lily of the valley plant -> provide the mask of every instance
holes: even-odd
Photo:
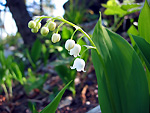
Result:
[[[41,29],[41,34],[45,36],[47,35],[49,31],[53,31],[56,27],[55,20],[58,20],[62,22],[58,27],[56,31],[51,38],[53,43],[60,41],[61,37],[58,32],[60,27],[65,23],[70,25],[75,28],[73,35],[65,42],[65,47],[68,51],[70,55],[74,56],[76,58],[74,61],[73,66],[71,66],[71,69],[76,69],[77,71],[81,71],[85,72],[84,68],[85,66],[85,62],[82,58],[82,55],[80,55],[81,47],[74,39],[73,41],[73,36],[76,31],[80,31],[90,41],[91,45],[84,45],[88,48],[85,50],[91,49],[92,60],[95,70],[97,78],[98,86],[98,98],[102,113],[149,113],[150,101],[150,97],[149,99],[150,93],[150,31],[149,33],[150,27],[150,6],[146,0],[139,17],[138,26],[139,33],[138,36],[131,35],[132,46],[122,37],[119,35],[102,26],[101,21],[101,16],[96,25],[92,37],[92,38],[84,31],[76,25],[68,21],[61,17],[56,17],[42,16],[38,17],[34,20],[31,20],[28,25],[32,32],[34,33],[38,32],[41,26],[41,20],[45,18],[49,18],[47,22]],[[123,7],[128,8],[128,4]],[[132,7],[135,8],[134,4]]]
[[[59,33],[57,32],[59,32],[59,28],[65,23],[66,23],[74,27],[75,27],[76,30],[75,30],[72,36],[72,37],[65,42],[65,47],[68,51],[70,55],[74,56],[76,59],[75,58],[73,66],[69,66],[72,68],[70,69],[75,69],[80,72],[81,71],[85,72],[84,68],[85,66],[85,61],[83,59],[79,58],[76,57],[80,57],[81,46],[79,44],[75,43],[74,39],[73,41],[73,36],[75,33],[75,32],[80,31],[82,32],[84,36],[88,37],[88,40],[89,38],[92,43],[94,47],[95,46],[88,34],[87,34],[79,27],[72,23],[71,23],[63,18],[61,17],[52,17],[42,16],[38,16],[35,20],[31,20],[28,24],[28,27],[32,29],[30,30],[34,33],[37,33],[39,30],[40,28],[40,31],[41,35],[46,36],[48,35],[49,31],[54,31],[56,28],[56,23],[53,21],[58,20],[62,21],[62,24],[59,25],[57,29],[56,33],[53,34],[51,38],[51,41],[54,43],[56,43],[60,41],[61,37]],[[43,18],[51,18],[49,19],[48,19],[45,25],[41,28],[41,23],[40,23]],[[91,48],[96,48],[91,46],[86,46],[88,48],[87,50]],[[83,37],[82,35],[81,39]]]

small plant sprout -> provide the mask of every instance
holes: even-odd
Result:
[[[65,44],[65,48],[69,51],[74,47],[75,43],[75,41],[70,39],[68,39]]]
[[[52,35],[52,39],[51,39],[53,43],[59,42],[61,38],[60,34],[55,33]]]
[[[70,51],[70,55],[73,55],[75,57],[79,56],[79,54],[81,50],[81,46],[79,44],[75,44],[74,46]]]
[[[66,48],[69,52],[69,54],[74,56],[75,57],[80,56],[79,54],[81,50],[81,46],[73,40],[73,37],[76,32],[79,31],[84,34],[83,35],[83,36],[78,39],[82,39],[84,35],[86,37],[87,37],[90,42],[92,46],[90,47],[94,47],[91,49],[95,49],[95,45],[89,35],[85,32],[78,26],[70,22],[59,16],[57,17],[41,16],[39,16],[35,18],[35,20],[30,21],[29,24],[31,24],[30,27],[28,24],[28,27],[32,29],[30,30],[34,33],[38,32],[39,28],[40,30],[41,24],[42,23],[40,23],[42,19],[47,18],[48,18],[48,19],[45,25],[41,29],[41,35],[45,36],[49,33],[49,29],[50,31],[54,31],[56,28],[56,23],[53,21],[58,20],[62,22],[59,26],[58,26],[56,31],[52,36],[51,41],[54,43],[59,42],[61,38],[60,34],[58,34],[59,31],[61,26],[66,23],[75,28],[75,30],[72,35],[70,39],[68,39],[65,43],[65,50]],[[81,71],[86,72],[84,71],[85,63],[85,62],[82,58],[81,60],[82,54],[80,58],[76,58],[72,67],[70,68],[72,69],[76,69],[77,71]],[[33,23],[36,23],[36,26],[32,25]],[[31,28],[31,25],[33,26]],[[88,50],[87,48],[86,50]]]
[[[76,69],[77,71],[81,71],[86,72],[84,69],[85,65],[85,61],[84,60],[80,58],[76,58],[74,62],[73,66],[70,66],[71,69]]]

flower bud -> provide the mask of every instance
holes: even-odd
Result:
[[[69,52],[71,48],[72,49],[74,47],[75,43],[75,41],[70,39],[68,39],[65,44],[65,47]]]
[[[51,39],[53,43],[59,42],[61,38],[60,34],[55,33],[52,35],[52,39]]]
[[[37,33],[39,29],[36,27],[32,29],[31,30],[32,33]]]
[[[56,23],[51,21],[48,23],[48,27],[50,31],[51,31],[55,30],[56,26]]]
[[[30,22],[29,20],[28,26],[31,30],[32,29],[36,27],[36,23],[32,20]]]
[[[73,66],[70,66],[71,69],[76,69],[77,71],[81,71],[86,72],[84,69],[85,65],[85,61],[83,59],[77,58],[76,58],[74,62]]]
[[[37,26],[39,30],[41,27],[41,23],[39,21],[36,26],[36,28]]]
[[[73,55],[75,57],[79,56],[79,54],[81,50],[81,46],[79,44],[75,44],[74,46],[70,51],[70,55]]]
[[[42,27],[40,33],[41,31],[41,35],[45,36],[49,33],[49,29],[46,27]]]

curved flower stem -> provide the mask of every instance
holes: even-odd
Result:
[[[92,46],[96,47],[90,36],[84,31],[80,28],[79,31],[83,33],[88,39],[90,42]]]
[[[80,56],[81,60],[82,58],[82,57],[86,51],[90,49],[91,48],[88,48],[84,50]]]
[[[44,27],[48,27],[48,23],[47,22],[44,26]]]
[[[40,21],[45,18],[49,18],[61,21],[68,24],[72,26],[77,30],[81,32],[87,37],[91,44],[91,45],[95,47],[95,45],[90,36],[82,29],[76,25],[66,20],[62,17],[58,16],[56,17],[42,16],[39,21]]]
[[[62,21],[76,28],[77,30],[78,28],[78,31],[82,32],[88,39],[92,45],[93,46],[95,47],[95,45],[92,40],[91,38],[86,32],[76,25],[64,19]]]
[[[77,41],[77,45],[79,42],[85,35],[82,35]]]
[[[71,37],[71,41],[72,40],[74,35],[78,30],[77,28],[73,33]]]
[[[89,47],[85,49],[80,56],[81,59],[83,55],[87,50],[92,49],[96,49],[96,47]],[[86,47],[86,46],[85,45],[85,47]]]
[[[61,29],[60,28],[64,23],[63,21],[58,27],[56,33],[59,33],[57,32]]]

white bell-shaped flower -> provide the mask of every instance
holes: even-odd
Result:
[[[74,46],[70,51],[70,55],[73,55],[75,57],[79,56],[79,54],[81,50],[81,46],[79,44],[75,44]]]
[[[75,41],[70,39],[68,39],[65,44],[65,48],[69,51],[74,47],[75,43]]]
[[[53,43],[59,42],[61,38],[60,34],[55,33],[52,35],[52,39],[51,39]]]
[[[76,58],[74,62],[73,66],[70,66],[71,69],[76,69],[77,71],[81,71],[86,72],[84,69],[85,65],[85,61],[83,59],[77,58]]]

